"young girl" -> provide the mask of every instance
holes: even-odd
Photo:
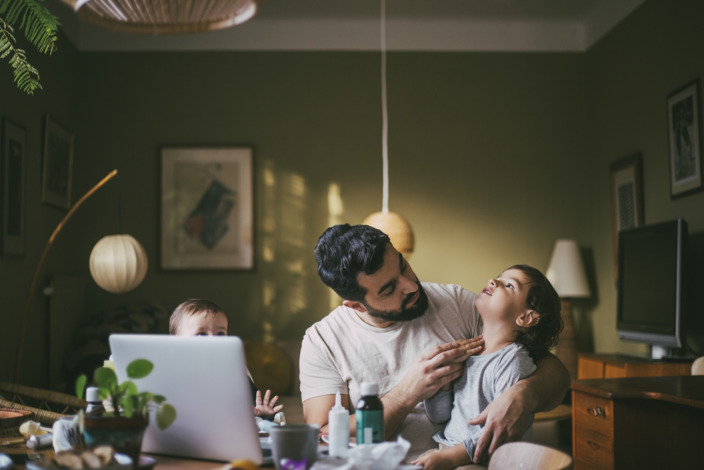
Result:
[[[218,305],[211,301],[199,299],[190,299],[181,303],[173,312],[170,318],[169,331],[170,335],[187,336],[227,336],[228,320],[222,309]],[[263,397],[251,378],[251,374],[247,371],[254,400],[254,415],[271,421],[275,414],[283,409],[283,405],[275,405],[278,400],[278,394],[271,398],[271,391],[267,390]]]
[[[531,374],[536,368],[531,356],[537,358],[547,353],[557,342],[562,325],[560,300],[554,288],[543,274],[536,269],[525,265],[516,265],[509,268],[495,279],[491,279],[475,300],[475,306],[482,319],[483,325],[484,350],[478,355],[468,357],[465,372],[453,385],[424,401],[428,418],[436,424],[446,423],[445,429],[433,436],[440,448],[421,455],[413,464],[424,466],[424,470],[444,470],[472,463],[477,442],[483,431],[483,426],[466,424],[468,420],[478,415],[499,395],[519,380]],[[530,439],[531,426],[525,435]]]

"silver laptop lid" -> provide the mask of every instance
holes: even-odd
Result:
[[[165,430],[158,429],[153,416],[145,433],[142,451],[147,452],[224,461],[239,459],[249,459],[256,463],[263,462],[253,410],[253,401],[248,380],[243,344],[239,337],[181,337],[165,335],[133,334],[115,334],[110,336],[109,340],[117,377],[120,382],[127,380],[126,367],[134,359],[142,358],[152,361],[155,367],[149,376],[134,381],[139,391],[146,391],[163,395],[176,409],[177,417],[173,424]]]

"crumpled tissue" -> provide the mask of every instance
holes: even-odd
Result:
[[[52,430],[54,451],[57,452],[74,449],[78,449],[85,446],[85,442],[82,434],[78,415],[61,418],[54,422]]]
[[[323,458],[319,457],[310,470],[396,470],[404,459],[410,447],[410,442],[399,436],[395,442],[389,441],[373,444],[363,444],[349,449],[346,458],[325,457]]]

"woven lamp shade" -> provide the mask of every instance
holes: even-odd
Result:
[[[146,252],[140,243],[130,235],[123,234],[105,236],[96,243],[90,255],[89,263],[91,275],[97,284],[106,291],[113,293],[122,293],[130,291],[140,284],[146,275],[148,264]]]
[[[393,212],[375,212],[366,218],[363,222],[364,225],[368,225],[377,228],[389,236],[391,243],[395,249],[407,257],[413,252],[415,240],[413,231],[409,222],[404,218],[398,214]]]
[[[228,28],[245,22],[255,15],[258,3],[254,0],[62,0],[75,10],[80,18],[97,26],[116,31],[128,33],[159,34],[179,34],[204,32]]]

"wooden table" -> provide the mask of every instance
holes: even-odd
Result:
[[[572,383],[573,443],[574,469],[615,469],[619,470],[657,468],[700,468],[704,459],[704,445],[701,438],[704,427],[704,376],[669,376],[665,377],[651,377],[579,380]]]

